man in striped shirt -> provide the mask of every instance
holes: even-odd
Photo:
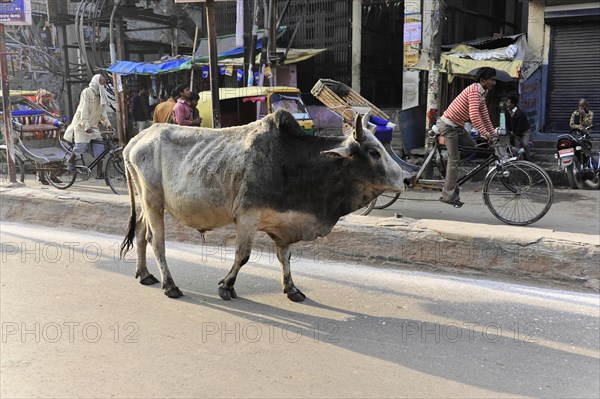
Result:
[[[481,67],[478,72],[476,82],[464,89],[451,103],[438,122],[440,133],[444,138],[447,149],[448,159],[446,170],[445,183],[440,200],[455,207],[459,208],[464,204],[460,201],[459,188],[457,184],[458,166],[460,159],[459,144],[465,146],[475,146],[475,142],[464,129],[465,124],[468,120],[484,137],[489,138],[494,132],[494,128],[490,120],[485,97],[486,93],[496,85],[496,69],[488,67]]]

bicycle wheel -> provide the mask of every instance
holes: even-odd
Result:
[[[0,151],[0,182],[4,183],[9,182],[9,178],[6,149],[2,148]],[[14,163],[16,175],[16,180],[24,183],[25,175],[25,168],[23,163],[21,159],[17,156],[14,157],[15,162]]]
[[[375,201],[373,208],[376,209],[384,209],[390,206],[398,199],[400,194],[396,192],[385,192],[379,196],[375,198],[374,203]]]
[[[374,208],[374,206],[377,200],[377,198],[375,198],[365,206],[361,208],[352,212],[353,215],[365,216],[369,214]]]
[[[483,184],[483,197],[486,205],[495,217],[505,223],[512,225],[527,225],[535,222],[542,218],[549,210],[553,201],[553,186],[550,178],[544,170],[535,164],[527,161],[518,160],[498,166],[487,175]]]
[[[73,171],[68,170],[65,164],[61,162],[62,163],[55,163],[48,165],[48,169],[44,171],[46,180],[53,186],[59,189],[66,189],[73,185],[76,179],[77,175],[77,170],[71,170]]]
[[[122,157],[121,150],[117,150],[112,153],[106,163],[104,172],[105,174],[107,184],[116,195],[128,195],[128,186],[123,158]]]

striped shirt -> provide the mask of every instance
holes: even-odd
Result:
[[[477,83],[473,83],[462,91],[452,102],[444,113],[442,118],[448,120],[454,124],[463,127],[467,121],[470,121],[475,128],[480,132],[480,134],[486,137],[494,132],[494,128],[490,120],[484,95],[485,91],[481,84]]]

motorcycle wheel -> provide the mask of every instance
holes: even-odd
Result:
[[[584,189],[583,177],[580,172],[580,164],[578,160],[574,159],[572,164],[566,167],[565,169],[569,183],[571,189]]]

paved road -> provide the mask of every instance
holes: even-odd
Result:
[[[495,225],[505,225],[493,216],[484,203],[480,189],[480,184],[469,183],[462,188],[461,199],[466,203],[462,208],[456,209],[446,204],[439,202],[440,193],[429,191],[410,191],[403,193],[398,201],[388,208],[381,210],[373,210],[370,215],[385,217],[392,217],[395,213],[414,219],[431,219],[448,220]],[[530,226],[558,231],[600,235],[600,190],[583,190],[555,189],[554,202],[549,212],[539,221]]]
[[[449,397],[596,397],[600,396],[599,296],[595,294],[543,289],[528,286],[450,276],[294,259],[292,266],[296,283],[310,299],[301,304],[291,302],[281,293],[279,268],[271,253],[255,253],[236,283],[239,299],[227,302],[218,299],[215,283],[228,272],[233,254],[221,249],[168,242],[167,255],[174,278],[186,296],[178,300],[167,299],[158,287],[143,287],[133,279],[134,263],[114,260],[121,237],[13,224],[1,223],[2,265],[0,270],[2,339],[0,397]],[[157,273],[154,259],[150,256],[150,271]]]

